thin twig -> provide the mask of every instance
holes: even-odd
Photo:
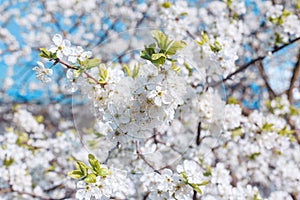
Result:
[[[297,63],[296,64],[294,68],[292,77],[290,81],[290,85],[288,90],[287,91],[288,99],[291,105],[292,103],[293,105],[293,89],[295,85],[295,83],[299,75],[300,65],[300,50],[299,50]]]
[[[99,83],[99,81],[93,77],[93,76],[88,73],[89,72],[84,71],[83,73],[90,79],[93,80],[94,83],[97,84],[101,85],[101,87],[104,87],[105,84]],[[72,69],[77,70],[79,69],[75,67],[68,64],[61,60],[57,58],[56,60],[55,58],[55,62],[57,62],[63,65],[69,69]]]
[[[267,74],[266,73],[264,69],[264,67],[262,61],[259,61],[257,67],[262,78],[263,79],[268,92],[270,99],[274,99],[276,96],[275,92],[274,92],[269,83]]]
[[[155,170],[155,168],[152,164],[147,161],[147,160],[141,152],[140,150],[139,141],[136,141],[136,152],[138,156],[138,158],[140,158],[155,172],[161,174],[156,168]]]
[[[201,137],[200,139],[201,135],[201,129],[202,131],[201,123],[202,125],[201,120],[198,124],[197,132],[196,143],[198,145],[200,145],[201,141]]]
[[[213,87],[214,87],[224,82],[225,82],[230,79],[235,75],[245,70],[249,67],[254,64],[258,61],[262,61],[263,60],[268,56],[266,55],[262,56],[260,56],[254,59],[242,66],[222,80],[215,83],[210,86]],[[300,37],[298,37],[292,40],[288,43],[276,48],[270,52],[272,53],[272,54],[277,52],[286,47],[300,40]]]
[[[120,142],[117,142],[116,146],[115,146],[111,149],[108,151],[108,153],[107,157],[103,163],[103,164],[107,164],[108,161],[113,151],[114,151],[120,147]]]

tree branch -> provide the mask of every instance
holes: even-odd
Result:
[[[59,63],[63,65],[69,69],[79,70],[78,69],[78,68],[72,66],[57,58],[56,60],[55,58],[55,61],[54,65],[57,63]],[[104,87],[105,84],[98,83],[100,82],[88,73],[89,72],[84,71],[83,72],[89,79],[94,80],[92,81],[96,84],[100,84],[102,88],[103,87]]]
[[[198,125],[197,131],[196,144],[199,145],[200,145],[201,141],[201,137],[200,139],[201,135],[201,131],[202,127],[201,126],[201,122],[199,122]]]
[[[264,69],[263,64],[261,59],[258,63],[257,67],[262,78],[263,79],[268,92],[270,99],[274,99],[276,96],[275,92],[273,90],[270,85],[268,81],[268,77]]]
[[[287,91],[288,99],[291,105],[292,103],[293,105],[293,89],[295,85],[295,83],[299,75],[300,65],[300,51],[299,49],[298,58],[295,68],[294,66],[294,68],[292,77],[290,81],[290,85],[288,90]]]
[[[235,75],[245,70],[252,65],[259,61],[265,60],[264,59],[268,56],[266,55],[262,56],[260,56],[254,59],[242,66],[222,80],[215,83],[210,86],[213,87],[220,85],[218,84],[220,84],[225,82],[230,79]],[[300,37],[298,37],[292,40],[288,43],[276,48],[270,52],[273,53],[271,54],[275,53],[296,42],[299,40],[300,40]]]

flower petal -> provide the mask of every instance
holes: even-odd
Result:
[[[63,40],[61,35],[59,34],[55,34],[52,39],[52,40],[54,43],[54,44],[58,46],[61,45],[61,44]]]

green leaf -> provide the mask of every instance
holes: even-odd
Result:
[[[229,97],[228,100],[228,104],[238,104],[238,103],[237,99],[233,97]]]
[[[86,183],[95,183],[96,181],[96,175],[93,173],[91,173],[87,175],[84,180]]]
[[[300,9],[300,0],[297,0],[296,5],[296,9]]]
[[[56,59],[57,58],[56,53],[53,53],[49,51],[45,48],[40,48],[40,52],[39,56],[45,58],[49,59],[50,60]]]
[[[151,59],[151,60],[155,61],[153,60],[157,60],[163,57],[165,61],[166,56],[164,55],[166,54],[160,53],[156,54],[152,54]]]
[[[261,129],[261,131],[265,131],[268,132],[273,130],[273,124],[271,123],[264,123]]]
[[[251,153],[253,154],[249,155],[249,159],[252,160],[256,160],[254,159],[262,153],[259,152],[254,152],[256,153]]]
[[[204,174],[202,175],[207,176],[211,176],[212,172],[212,170],[210,166],[208,165],[205,167],[207,171],[202,173]]]
[[[88,169],[89,167],[84,163],[80,161],[76,161],[76,164],[75,165],[77,170],[81,171],[81,172],[84,176],[87,175]]]
[[[202,194],[202,192],[200,188],[199,188],[197,184],[189,183],[189,184],[193,189],[195,191],[199,194]]]
[[[93,59],[88,59],[87,65],[86,69],[90,69],[95,67],[99,65],[100,64],[100,60],[95,58]]]
[[[13,164],[14,160],[15,159],[11,158],[7,159],[6,155],[3,161],[3,165],[6,167],[8,167]]]
[[[189,72],[188,76],[192,76],[193,72],[193,68],[189,67],[189,66],[186,62],[183,64],[188,71]]]
[[[281,16],[285,18],[293,14],[293,13],[288,11],[284,9]]]
[[[160,66],[164,64],[165,62],[165,57],[160,57],[160,58],[156,60],[152,60],[152,63],[156,66]]]
[[[200,183],[196,185],[200,186],[204,186],[206,185],[211,181],[207,180],[204,180]]]
[[[75,78],[80,76],[82,74],[83,70],[81,69],[77,69],[79,70],[74,70],[73,73],[73,75]]]
[[[209,39],[206,33],[202,31],[200,34],[201,40],[196,40],[196,42],[199,46],[203,46],[204,44],[209,42]]]
[[[287,136],[292,134],[296,131],[292,130],[288,130],[286,126],[277,133],[282,136]]]
[[[80,170],[73,170],[68,172],[68,176],[74,179],[79,179],[85,176],[84,175]]]
[[[276,32],[275,33],[275,46],[279,44],[283,44],[284,43],[282,37],[280,36],[281,35]]]
[[[86,58],[84,61],[82,61],[78,59],[77,60],[78,63],[82,68],[87,70],[98,66],[100,64],[100,60],[95,58],[93,59]]]
[[[95,172],[93,173],[98,173],[101,168],[99,163],[97,159],[91,154],[88,155],[88,160],[90,164],[90,167],[91,165],[93,171]]]
[[[137,63],[134,67],[132,74],[132,78],[134,78],[134,80],[137,76],[139,72],[140,68],[140,67]]]
[[[175,71],[177,73],[180,71],[180,67],[175,65],[174,61],[173,63],[172,61],[171,69]]]
[[[182,17],[188,15],[188,13],[186,12],[182,12],[177,16]]]
[[[295,115],[299,115],[299,110],[298,110],[292,106],[289,107],[290,113],[290,115],[293,115],[291,116]]]
[[[271,105],[271,101],[269,100],[268,99],[265,103],[266,106],[268,110],[272,113],[273,113],[273,109]]]
[[[109,169],[105,168],[101,168],[97,171],[97,175],[98,175],[102,177],[106,177],[111,174],[111,171]]]
[[[166,55],[174,55],[177,51],[182,49],[182,48],[186,47],[187,44],[183,41],[174,41],[171,45],[167,50]]]
[[[99,83],[103,84],[106,83],[107,73],[108,73],[107,69],[103,63],[102,66],[101,64],[98,70],[99,71],[98,73],[99,79]]]
[[[39,56],[45,58],[50,58],[50,53],[47,49],[43,48],[40,48],[40,52]]]
[[[228,8],[230,8],[233,2],[233,0],[225,0],[225,2]]]
[[[168,40],[168,36],[167,36],[162,32],[158,30],[151,32],[152,36],[155,40],[158,46],[162,52],[160,53],[165,53],[168,49],[168,48],[172,42]]]
[[[232,131],[232,136],[233,138],[237,136],[242,136],[243,132],[242,134],[242,130],[240,127],[235,129]]]
[[[165,2],[161,4],[162,7],[167,9],[168,8],[172,7],[171,6],[171,3],[169,2]]]
[[[221,49],[222,51],[222,48],[220,44],[216,39],[213,44],[210,44],[210,47],[212,51],[216,53],[220,51]]]
[[[151,60],[152,53],[153,55],[155,52],[155,48],[151,47],[151,45],[147,47],[145,44],[145,50],[142,50],[140,53],[140,57],[144,59],[152,61]]]
[[[129,68],[125,63],[123,66],[123,70],[127,76],[131,76],[131,73]]]
[[[183,182],[186,184],[188,184],[188,180],[185,172],[181,172],[180,175],[183,179]]]

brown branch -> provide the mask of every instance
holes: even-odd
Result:
[[[293,89],[295,85],[295,83],[299,75],[300,65],[300,50],[298,54],[298,59],[296,64],[294,68],[292,77],[290,81],[290,85],[288,90],[287,91],[288,99],[291,105],[292,103],[293,105]]]
[[[196,142],[197,146],[199,146],[201,142],[201,131],[202,127],[201,126],[201,122],[198,123],[197,133]]]
[[[140,142],[136,141],[136,152],[138,156],[138,158],[140,158],[155,172],[161,174],[156,168],[155,170],[155,167],[150,163],[149,162],[141,152],[140,149],[139,143]]]
[[[63,65],[69,69],[72,69],[77,70],[79,69],[75,67],[68,64],[61,60],[57,58],[56,60],[55,58],[55,62],[54,65],[57,63],[59,63]],[[104,87],[105,84],[99,83],[99,81],[87,72],[86,71],[82,72],[90,79],[93,80],[94,83],[97,84],[101,85],[101,87]]]
[[[213,87],[220,85],[218,84],[220,84],[225,82],[230,79],[235,75],[245,70],[252,65],[259,61],[265,60],[264,59],[268,56],[266,55],[262,56],[260,56],[254,59],[242,66],[222,80],[215,83],[210,86]],[[270,52],[273,53],[271,54],[275,53],[296,42],[299,40],[300,40],[300,37],[298,37],[292,40],[288,43],[276,48]]]
[[[120,148],[120,142],[117,142],[116,146],[115,146],[111,149],[108,151],[108,154],[104,162],[103,163],[103,164],[107,164],[108,161],[113,151],[114,151]]]
[[[274,99],[276,96],[275,92],[274,92],[269,83],[267,74],[266,74],[262,61],[259,61],[257,67],[262,78],[263,79],[268,92],[270,99]]]

